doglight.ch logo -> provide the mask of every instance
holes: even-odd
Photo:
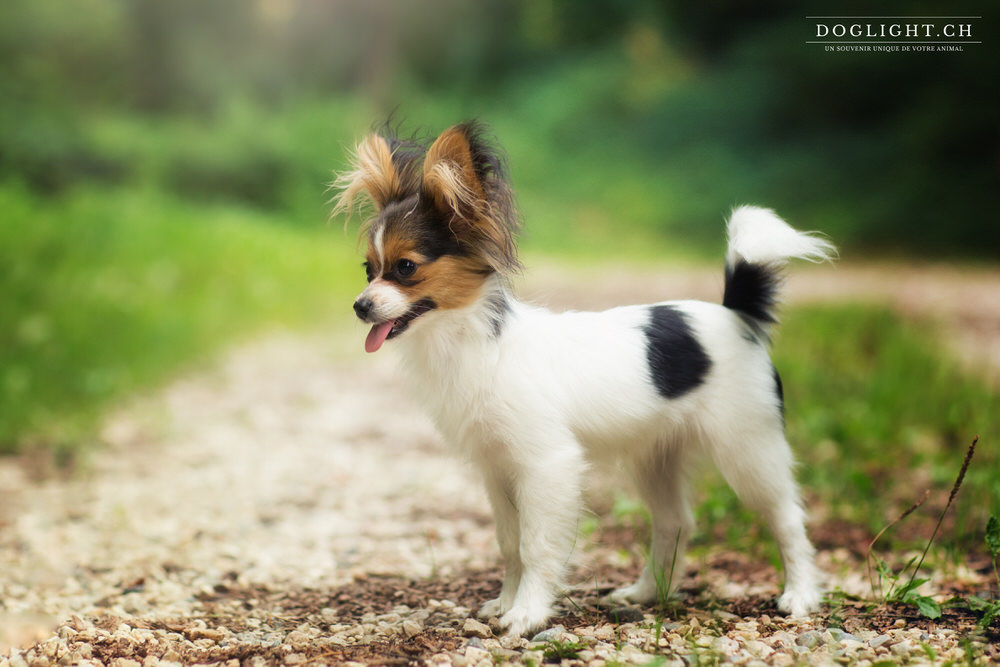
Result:
[[[931,17],[897,17],[879,16],[869,17],[847,16],[808,16],[811,33],[806,44],[821,45],[825,52],[963,52],[968,45],[982,44],[976,33],[977,23],[981,16]]]

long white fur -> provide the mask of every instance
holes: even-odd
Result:
[[[677,587],[685,545],[693,527],[686,476],[696,458],[710,457],[745,504],[762,513],[778,544],[787,576],[779,607],[794,615],[804,615],[818,608],[820,593],[813,549],[804,530],[805,517],[792,471],[793,457],[783,432],[783,422],[767,349],[749,336],[742,316],[720,305],[691,301],[668,302],[683,313],[713,364],[702,385],[672,401],[659,395],[651,379],[643,330],[650,306],[628,306],[597,313],[573,312],[558,314],[517,302],[499,276],[488,281],[480,298],[467,308],[431,311],[416,320],[396,342],[412,382],[448,442],[475,463],[483,476],[496,519],[498,542],[507,567],[501,596],[483,606],[482,616],[499,615],[510,633],[519,634],[541,627],[549,618],[576,535],[584,472],[594,460],[618,460],[632,472],[653,519],[650,560],[637,583],[612,594],[619,601],[647,602],[657,598],[657,581],[667,581],[675,551],[678,563],[667,585]],[[745,207],[735,210],[729,225],[729,257],[770,264],[798,256],[816,260],[831,256],[833,246],[814,236],[797,232],[768,210]],[[511,306],[497,336],[491,315],[498,296]]]
[[[785,263],[791,258],[805,259],[811,261],[826,261],[836,257],[836,249],[832,244],[815,233],[806,233],[795,230],[782,220],[773,210],[751,206],[743,206],[735,208],[728,223],[729,244],[726,261],[732,264],[739,256],[751,263],[758,264]]]

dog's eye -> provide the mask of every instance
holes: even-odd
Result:
[[[363,266],[365,270],[367,280],[369,283],[373,281],[374,275],[371,267],[368,262],[363,262]]]
[[[417,265],[412,261],[408,259],[401,259],[396,264],[395,269],[398,276],[402,278],[407,278],[413,275],[417,269]]]

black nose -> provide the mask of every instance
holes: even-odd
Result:
[[[373,306],[371,299],[365,297],[357,299],[353,306],[354,310],[359,318],[362,320],[366,320]]]

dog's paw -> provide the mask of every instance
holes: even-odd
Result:
[[[502,598],[499,597],[488,601],[482,605],[477,614],[480,619],[487,619],[503,615],[505,610],[502,603]]]
[[[543,629],[551,614],[551,610],[547,607],[532,608],[516,606],[499,618],[501,626],[506,628],[507,634],[513,636],[520,636]]]
[[[793,590],[786,590],[781,596],[778,601],[778,609],[793,617],[805,617],[819,610],[821,601],[821,594],[818,588],[813,587],[795,589]]]
[[[645,586],[641,581],[629,586],[617,589],[607,596],[607,601],[613,604],[619,605],[638,604],[648,604],[657,600],[657,592],[655,587]]]

